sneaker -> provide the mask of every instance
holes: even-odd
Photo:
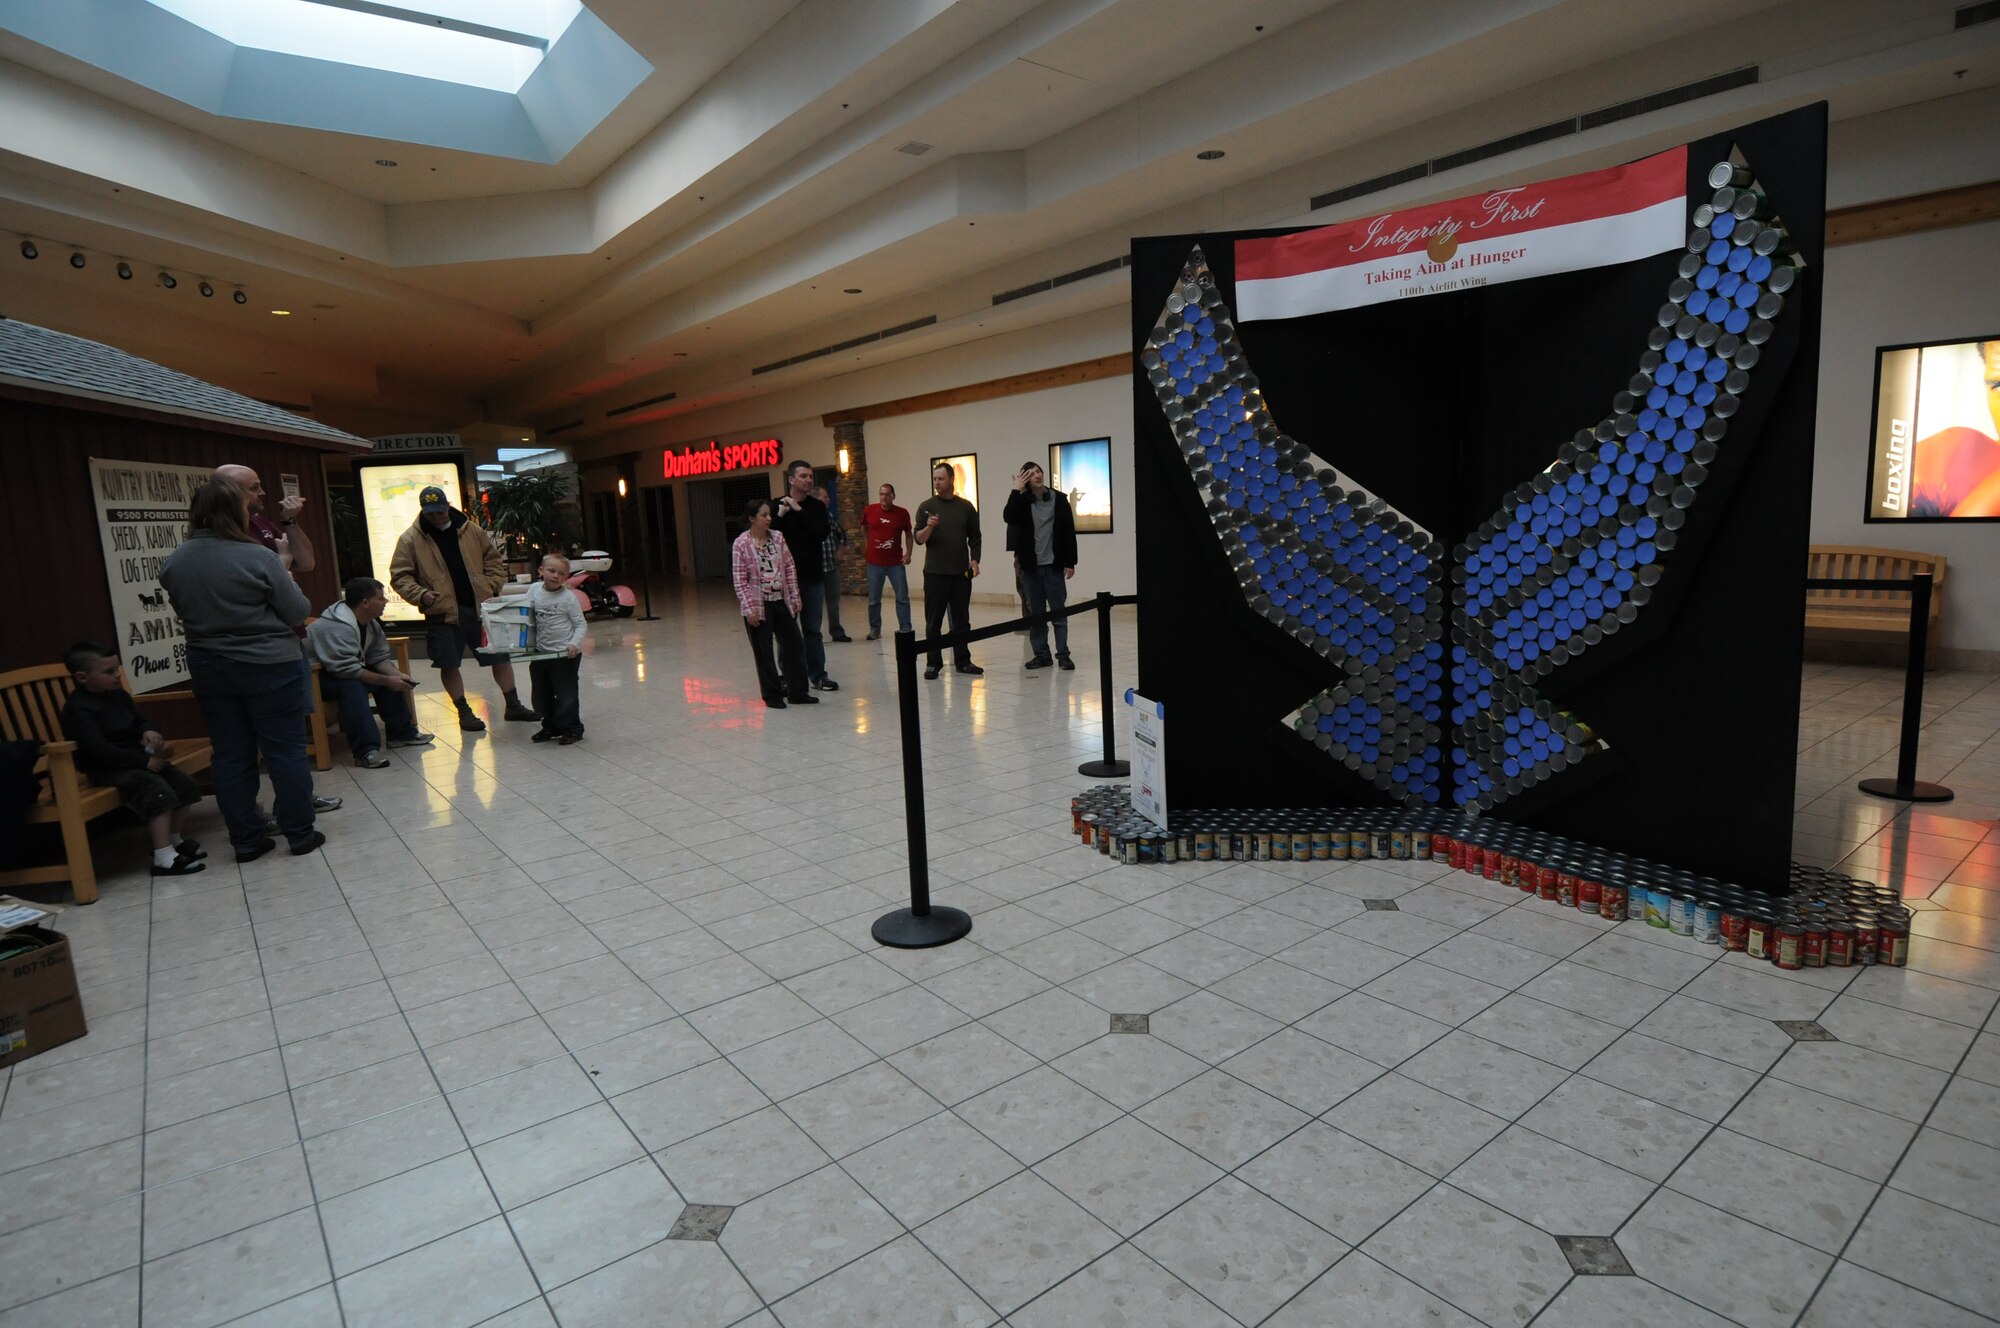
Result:
[[[371,769],[388,768],[392,763],[385,753],[379,750],[372,749],[356,756],[355,763],[357,767]]]
[[[814,681],[813,686],[819,691],[839,691],[839,684],[828,676],[824,676]]]
[[[928,666],[924,671],[923,677],[927,680],[937,680],[941,675],[941,668],[937,666]]]
[[[972,663],[955,666],[955,672],[963,675],[982,676],[986,672],[982,667]]]
[[[314,830],[305,838],[291,842],[289,846],[290,853],[294,856],[303,856],[311,853],[326,843],[326,837],[323,832]]]
[[[198,841],[192,838],[186,838],[176,845],[176,852],[178,856],[197,860],[204,859],[208,856],[207,852]]]
[[[1074,671],[1076,667],[1072,658],[1068,654],[1064,654],[1058,657],[1057,663],[1059,668],[1065,671]]]
[[[870,631],[865,638],[866,641],[877,641],[880,637],[880,633],[876,631]]]
[[[313,801],[313,809],[316,814],[324,814],[339,810],[343,804],[343,799],[338,796],[314,796]]]
[[[460,730],[466,732],[485,732],[487,724],[468,708],[458,710],[458,719]]]
[[[409,736],[400,738],[390,737],[387,745],[391,748],[402,748],[428,745],[434,742],[435,736],[432,732],[416,731]]]
[[[1053,666],[1054,660],[1048,657],[1036,657],[1026,661],[1024,668],[1031,670],[1045,669]]]
[[[581,732],[572,732],[563,734],[557,739],[558,745],[572,745],[582,740],[584,736]]]
[[[267,835],[248,846],[239,846],[236,850],[236,862],[241,863],[251,862],[263,856],[275,848],[275,839]]]
[[[508,705],[503,714],[503,719],[507,721],[524,722],[538,722],[542,719],[540,713],[517,701]]]
[[[177,854],[175,861],[169,866],[162,866],[155,862],[151,867],[151,875],[156,876],[180,876],[198,873],[204,871],[207,864],[184,854]]]

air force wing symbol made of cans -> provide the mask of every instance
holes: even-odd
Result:
[[[1633,375],[1613,397],[1609,415],[1558,447],[1555,463],[1522,483],[1449,557],[1433,536],[1279,430],[1265,405],[1200,249],[1194,250],[1140,357],[1249,607],[1326,661],[1330,683],[1288,717],[1299,737],[1401,801],[1488,810],[1605,748],[1585,719],[1558,711],[1533,685],[1638,618],[1664,575],[1685,517],[1717,457],[1800,263],[1780,218],[1743,164],[1725,160],[1708,172],[1712,196],[1693,210],[1687,246]],[[1446,633],[1443,581],[1451,582],[1451,631]]]

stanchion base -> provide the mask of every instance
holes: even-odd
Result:
[[[1860,781],[1857,787],[1861,791],[1875,796],[1902,801],[1926,803],[1936,803],[1949,801],[1956,797],[1954,791],[1944,786],[1919,781],[1907,786],[1900,786],[1896,780],[1888,778],[1873,778]]]
[[[883,915],[876,920],[871,930],[874,939],[881,944],[897,948],[928,948],[946,944],[966,936],[972,928],[972,919],[966,912],[952,907],[933,906],[927,914],[919,915],[909,908],[899,909]]]
[[[1077,767],[1080,774],[1091,777],[1100,777],[1121,778],[1128,777],[1130,773],[1130,764],[1122,760],[1092,760]]]
[[[658,615],[647,614],[637,617],[632,621],[648,622],[657,621],[661,620]]]

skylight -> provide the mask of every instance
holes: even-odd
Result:
[[[294,0],[148,0],[152,4],[242,47],[436,80],[512,94],[518,92],[583,7],[578,0]]]

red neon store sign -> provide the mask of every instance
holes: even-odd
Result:
[[[670,449],[664,453],[664,477],[669,480],[688,477],[778,466],[782,460],[781,440],[770,438],[722,446],[713,440],[704,447],[686,446],[677,452]]]

